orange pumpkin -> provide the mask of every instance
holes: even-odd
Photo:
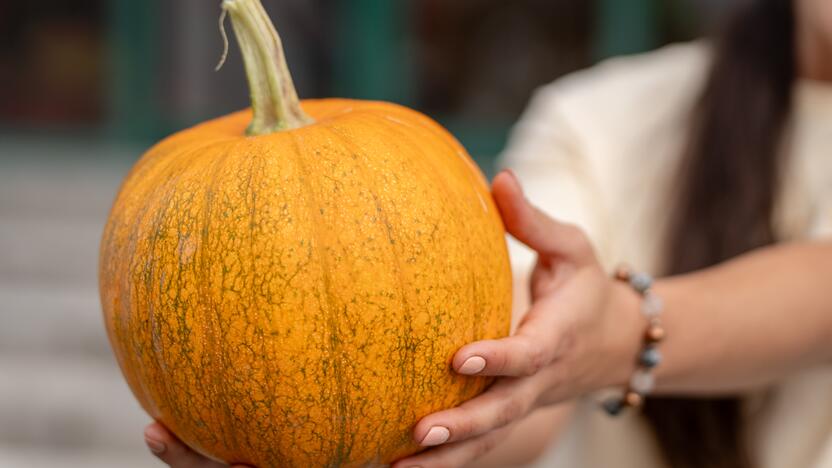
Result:
[[[393,104],[335,99],[298,102],[277,35],[258,0],[226,0],[223,7],[230,15],[242,49],[253,98],[253,112],[242,111],[175,134],[153,147],[133,168],[118,194],[103,236],[100,264],[100,288],[106,325],[115,354],[129,384],[143,408],[193,448],[216,459],[268,467],[357,467],[382,465],[419,450],[410,437],[414,423],[427,413],[457,405],[486,389],[488,379],[456,376],[449,367],[454,352],[468,341],[505,337],[509,329],[511,279],[502,225],[484,180],[460,144],[438,124],[418,113]]]

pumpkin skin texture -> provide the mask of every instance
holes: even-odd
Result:
[[[302,102],[303,110],[317,122],[295,129],[257,136],[244,136],[252,112],[244,111],[207,122],[174,135],[156,145],[132,168],[117,197],[103,235],[100,262],[100,289],[107,331],[120,367],[142,407],[194,449],[216,459],[260,467],[358,467],[383,465],[420,450],[410,436],[414,424],[423,415],[460,404],[482,392],[491,380],[455,375],[449,366],[454,352],[469,341],[506,337],[510,327],[511,277],[502,224],[486,182],[460,144],[438,124],[418,113],[393,104],[333,99]]]

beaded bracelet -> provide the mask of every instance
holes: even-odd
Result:
[[[626,407],[640,407],[643,403],[646,396],[654,389],[655,379],[652,371],[662,361],[662,356],[656,345],[665,338],[666,333],[660,322],[660,317],[663,310],[663,304],[660,298],[650,290],[654,279],[646,273],[634,272],[627,266],[618,267],[613,275],[615,279],[627,283],[642,297],[641,312],[648,320],[648,326],[644,336],[643,346],[637,357],[637,367],[630,380],[622,397],[611,398],[603,402],[602,407],[611,416],[615,416],[621,413]]]

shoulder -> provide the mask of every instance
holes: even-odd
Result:
[[[710,51],[707,42],[697,41],[695,42],[669,45],[647,53],[615,57],[601,62],[595,66],[569,75],[551,84],[548,88],[559,91],[567,96],[575,98],[588,98],[602,93],[611,98],[622,89],[628,89],[631,95],[654,92],[656,86],[666,89],[675,88],[702,77],[709,63]]]
[[[701,88],[710,60],[709,46],[704,41],[672,45],[648,53],[608,59],[591,68],[571,74],[537,90],[524,117],[526,121],[535,119],[556,120],[560,123],[567,124],[580,134],[583,130],[610,137],[622,132],[629,132],[648,127],[655,121],[660,121],[690,108]]]

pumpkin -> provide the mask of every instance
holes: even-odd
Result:
[[[226,0],[222,7],[230,15],[243,55],[251,91],[253,108],[210,121],[168,137],[148,151],[129,173],[117,196],[103,235],[100,260],[100,290],[106,327],[114,353],[128,383],[143,408],[195,450],[218,460],[268,467],[347,467],[380,466],[419,450],[410,433],[419,417],[469,400],[487,387],[489,379],[455,375],[449,365],[455,350],[470,341],[505,337],[510,325],[511,278],[502,224],[485,180],[461,145],[434,121],[414,111],[389,103],[334,99],[299,101],[287,70],[280,41],[259,0]]]

